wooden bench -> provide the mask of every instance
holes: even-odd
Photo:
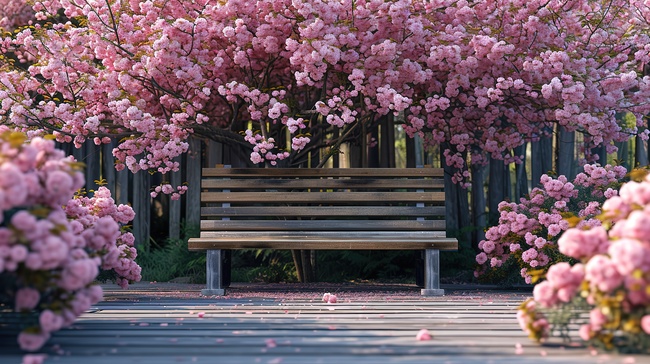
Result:
[[[443,170],[436,168],[360,168],[323,169],[291,168],[222,168],[204,168],[202,172],[201,213],[201,237],[189,239],[189,250],[207,250],[207,288],[201,292],[205,295],[223,295],[221,256],[221,249],[293,249],[328,250],[424,250],[424,295],[436,296],[445,294],[439,285],[439,250],[458,250],[457,239],[446,238]]]

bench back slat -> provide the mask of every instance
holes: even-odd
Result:
[[[286,191],[276,192],[242,192],[236,193],[232,192],[203,192],[201,195],[201,201],[208,203],[260,203],[264,204],[273,203],[306,203],[310,204],[329,203],[337,203],[341,204],[356,203],[376,203],[377,201],[390,202],[423,202],[444,204],[444,192],[431,192],[427,193],[423,192],[310,192],[288,193]]]
[[[265,216],[281,218],[286,217],[334,217],[338,216],[359,217],[393,217],[400,216],[411,217],[434,216],[444,216],[445,212],[445,206],[423,207],[395,206],[390,208],[379,206],[353,206],[349,207],[341,206],[246,206],[242,207],[201,207],[201,215],[205,217],[244,217]]]
[[[202,180],[202,189],[209,189],[285,189],[289,190],[302,189],[334,189],[377,190],[384,190],[407,189],[411,190],[424,189],[434,189],[442,191],[444,188],[444,179],[435,177],[431,179],[408,179],[404,178],[396,179],[377,179],[373,178],[355,179],[345,178],[309,179],[290,179],[268,178],[260,179],[246,179],[240,178],[228,180],[224,179],[207,178]]]
[[[222,177],[243,178],[248,177],[255,178],[270,177],[268,178],[279,177],[366,177],[374,178],[381,177],[392,178],[403,177],[444,177],[444,171],[440,168],[203,168],[202,173],[202,177]]]
[[[357,220],[318,220],[318,226],[319,230],[326,231],[340,231],[342,226],[351,231],[386,231],[412,230],[421,231],[445,231],[445,220],[369,220],[360,225]],[[201,231],[304,231],[314,229],[314,220],[250,220],[201,220]]]

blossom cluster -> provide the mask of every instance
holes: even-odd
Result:
[[[531,273],[543,274],[551,264],[568,260],[571,254],[558,254],[558,238],[572,226],[572,218],[566,218],[571,216],[579,229],[602,224],[596,217],[601,211],[601,206],[605,199],[616,196],[620,185],[628,170],[621,166],[583,165],[583,171],[576,176],[572,183],[565,176],[551,177],[544,174],[540,180],[541,187],[534,188],[527,198],[522,198],[519,203],[501,201],[499,205],[499,223],[486,231],[486,239],[480,242],[478,246],[481,251],[475,258],[479,266],[475,274],[479,276],[491,268],[497,269],[509,259],[515,259],[521,270],[521,275],[528,284],[534,279]],[[581,246],[589,246],[588,242]]]
[[[136,2],[93,2],[80,6],[76,2],[56,0],[36,1],[33,8],[37,22],[1,39],[0,82],[0,120],[34,136],[44,128],[55,133],[59,141],[108,143],[108,136],[119,136],[120,142],[113,152],[120,168],[166,172],[179,167],[172,159],[188,150],[187,138],[195,133],[241,143],[239,132],[259,130],[262,138],[253,140],[252,162],[277,162],[288,153],[304,153],[306,143],[322,142],[303,135],[329,135],[320,132],[324,127],[349,129],[376,120],[375,115],[406,114],[404,129],[410,136],[419,135],[431,145],[447,141],[446,163],[458,169],[453,181],[463,182],[468,153],[475,164],[486,160],[487,155],[514,163],[522,157],[511,153],[514,147],[548,134],[552,124],[584,132],[589,145],[606,145],[610,152],[616,148],[612,142],[626,140],[632,132],[647,136],[647,132],[638,128],[649,110],[650,78],[642,74],[642,65],[649,63],[650,10],[642,0],[578,0],[570,7],[561,2],[507,0],[474,2],[450,0],[254,0],[199,1],[151,0]],[[627,111],[636,114],[638,126],[617,121],[616,114]],[[34,61],[19,66],[11,62],[20,54],[30,55]],[[291,145],[269,142],[293,139]],[[294,122],[303,118],[306,131]],[[24,0],[4,0],[16,4]]]
[[[92,198],[82,197],[72,198],[85,182],[80,164],[55,148],[55,141],[35,138],[25,145],[26,135],[8,130],[7,126],[0,126],[0,288],[0,301],[17,312],[33,312],[39,315],[35,325],[24,328],[17,338],[22,349],[30,351],[38,350],[48,339],[51,333],[69,325],[92,305],[102,299],[102,288],[94,283],[100,269],[113,270],[117,273],[121,285],[140,279],[140,269],[134,261],[133,234],[121,232],[120,225],[129,222],[135,215],[129,206],[116,206],[107,189],[101,187]]]
[[[9,31],[15,30],[19,26],[24,26],[29,24],[34,18],[34,12],[31,6],[24,0],[4,0],[0,2],[0,28]]]
[[[544,321],[544,315],[559,311],[585,299],[589,320],[580,327],[579,334],[583,340],[612,349],[621,349],[648,352],[650,348],[650,236],[650,175],[639,182],[631,181],[622,186],[618,195],[611,196],[603,205],[602,225],[569,229],[557,240],[560,252],[580,262],[572,266],[564,261],[550,267],[544,281],[536,285],[533,292],[534,300],[521,307],[519,316],[523,328],[536,338],[542,338],[548,335],[549,325],[531,326],[531,318]]]

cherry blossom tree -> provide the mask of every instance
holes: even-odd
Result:
[[[361,125],[373,125],[379,116],[404,113],[407,134],[421,136],[428,144],[444,144],[447,164],[456,168],[455,182],[468,178],[466,163],[482,163],[487,155],[513,163],[522,157],[511,152],[516,146],[544,135],[555,124],[584,133],[587,145],[604,145],[612,151],[614,141],[626,140],[632,134],[646,135],[644,116],[647,112],[648,80],[641,71],[649,60],[648,23],[650,16],[648,5],[642,0],[486,0],[482,1],[360,0],[326,1],[283,0],[231,1],[133,1],[49,0],[34,2],[35,22],[3,37],[0,84],[0,120],[33,136],[52,131],[60,141],[107,143],[112,136],[121,140],[113,152],[119,169],[169,171],[179,167],[172,159],[188,150],[187,138],[194,134],[249,148],[252,163],[295,164],[312,144],[336,153],[340,142],[358,134]],[[637,125],[620,125],[615,113],[628,111],[637,115]],[[340,129],[339,139],[323,140],[327,127]]]

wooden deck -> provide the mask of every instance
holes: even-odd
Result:
[[[415,287],[402,286],[270,285],[237,285],[226,298],[203,298],[198,295],[199,286],[143,283],[126,292],[107,287],[105,301],[78,319],[74,326],[57,332],[41,352],[48,355],[46,363],[104,364],[145,363],[329,363],[570,363],[650,363],[650,357],[609,354],[557,342],[543,346],[532,343],[519,328],[515,316],[517,306],[530,293],[469,290],[449,290],[444,297],[422,298]],[[14,338],[0,335],[0,364],[20,363],[23,353],[17,349]],[[322,293],[335,290],[340,302],[326,305],[320,301]],[[428,329],[433,337],[431,341],[416,341],[416,333],[423,328]]]

